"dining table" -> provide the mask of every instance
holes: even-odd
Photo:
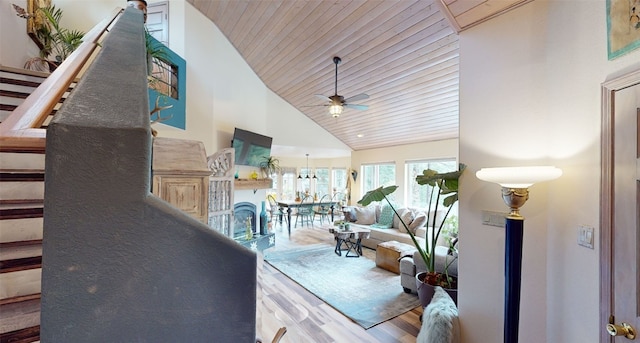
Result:
[[[293,200],[278,200],[277,203],[280,208],[280,210],[284,212],[285,207],[286,208],[288,229],[288,234],[290,237],[291,231],[291,218],[292,210],[298,208],[302,206],[319,206],[326,205],[330,206],[331,210],[331,222],[335,221],[334,220],[334,207],[339,202],[330,200],[326,201],[305,202]]]

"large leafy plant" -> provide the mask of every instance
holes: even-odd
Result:
[[[454,288],[453,279],[447,275],[445,267],[445,273],[436,272],[435,267],[435,255],[434,251],[439,237],[443,229],[446,220],[453,206],[458,201],[458,195],[459,179],[466,167],[464,164],[459,164],[458,171],[444,173],[440,173],[431,169],[424,170],[422,174],[416,177],[416,182],[420,185],[425,185],[430,187],[431,195],[429,199],[427,213],[427,226],[433,228],[431,235],[427,234],[425,247],[423,248],[416,239],[415,235],[401,219],[400,222],[408,233],[426,266],[427,272],[424,282],[431,285],[436,285],[448,288]],[[358,203],[364,206],[366,206],[375,201],[381,201],[385,200],[389,205],[395,214],[399,219],[401,217],[387,196],[391,195],[399,186],[389,186],[387,187],[380,187],[366,193]],[[438,220],[437,215],[440,204],[447,208],[446,212],[442,218]]]
[[[25,68],[29,69],[33,68],[37,69],[43,65],[49,66],[50,71],[54,69],[64,61],[73,51],[77,49],[82,42],[84,36],[84,32],[77,30],[70,30],[60,26],[60,22],[64,11],[52,5],[36,9],[43,19],[43,23],[35,29],[35,34],[40,49],[39,56],[29,59],[25,64]],[[26,19],[37,15],[35,13],[29,14],[24,9],[14,4],[13,6],[19,16]]]
[[[46,58],[53,55],[55,61],[59,64],[69,56],[82,42],[84,32],[77,30],[70,30],[60,26],[60,22],[63,13],[61,9],[57,8],[53,5],[38,9],[43,13],[46,20],[44,25],[38,29],[37,35],[43,40],[44,47],[41,51],[41,57]]]

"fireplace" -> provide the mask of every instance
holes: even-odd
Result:
[[[247,219],[249,218],[251,225],[252,230],[255,235],[257,227],[256,224],[256,220],[257,214],[256,207],[253,203],[247,202],[242,202],[234,204],[234,232],[233,237],[244,237],[246,233],[247,223]]]

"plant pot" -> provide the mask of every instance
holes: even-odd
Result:
[[[420,300],[422,307],[425,309],[430,302],[435,292],[435,286],[428,284],[423,281],[427,273],[425,271],[420,273],[416,274],[416,283],[418,296]],[[457,289],[452,289],[444,288],[456,305],[457,305]]]

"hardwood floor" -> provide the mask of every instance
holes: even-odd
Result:
[[[298,343],[303,342],[317,343],[334,342],[365,342],[370,343],[415,342],[421,324],[419,318],[423,311],[420,306],[404,314],[366,330],[325,303],[259,258],[258,265],[258,333],[265,343],[270,342],[279,328],[283,326],[287,328],[287,332],[280,342]],[[316,220],[316,226],[292,228],[291,237],[288,238],[286,226],[275,225],[276,239],[276,246],[269,249],[280,250],[322,242],[333,244],[333,236],[327,232],[328,223],[323,229]],[[402,291],[399,284],[398,289]]]

